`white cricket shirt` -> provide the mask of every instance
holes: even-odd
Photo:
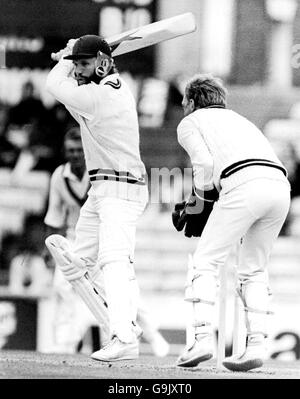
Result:
[[[181,145],[187,152],[191,159],[193,170],[194,182],[197,188],[204,190],[211,190],[215,186],[218,191],[222,190],[227,191],[245,182],[258,177],[267,177],[286,181],[286,178],[281,171],[272,167],[264,166],[252,166],[246,167],[232,174],[228,177],[220,179],[222,171],[232,165],[243,160],[258,159],[265,159],[274,162],[282,167],[281,163],[267,139],[259,129],[251,122],[237,113],[231,110],[220,108],[203,108],[195,111],[184,118],[178,126],[177,130],[178,140]]]
[[[60,60],[49,73],[46,85],[49,92],[59,101],[64,104],[80,125],[82,139],[85,158],[92,185],[92,192],[100,196],[117,197],[139,201],[146,201],[148,196],[146,182],[146,174],[145,167],[140,157],[138,117],[134,98],[127,85],[118,73],[107,76],[98,84],[93,83],[78,86],[76,80],[72,77],[73,63],[67,60]]]
[[[90,183],[87,170],[80,181],[72,172],[69,163],[63,165],[60,165],[54,172],[51,177],[48,209],[44,220],[45,224],[55,228],[62,228],[66,226],[66,234],[69,239],[73,239],[75,234],[75,227],[79,217],[80,209],[86,199],[88,190],[90,189]]]

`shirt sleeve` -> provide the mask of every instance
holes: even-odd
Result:
[[[60,228],[64,227],[66,215],[66,210],[62,198],[60,194],[60,190],[58,181],[58,172],[62,173],[60,171],[56,170],[51,178],[50,184],[49,203],[46,215],[44,221],[46,225],[56,228]]]
[[[90,91],[86,85],[78,86],[76,81],[72,76],[73,65],[71,61],[67,60],[60,60],[48,74],[46,82],[46,89],[51,94],[60,102],[65,105],[68,109],[80,115],[89,120],[93,118],[95,107],[94,101]]]
[[[206,191],[214,189],[213,178],[213,164],[214,166],[213,158],[197,126],[189,119],[184,118],[178,126],[177,130],[178,140],[179,144],[183,147],[190,157],[193,169],[193,174],[194,184],[197,189]]]

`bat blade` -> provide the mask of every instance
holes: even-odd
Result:
[[[112,55],[116,56],[134,51],[171,39],[194,32],[196,29],[196,24],[194,15],[189,12],[173,17],[169,18],[127,31],[121,34],[115,35],[106,39],[112,50]]]

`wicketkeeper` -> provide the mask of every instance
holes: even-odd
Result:
[[[184,229],[185,237],[200,237],[188,275],[185,299],[193,303],[194,315],[194,342],[186,348],[177,361],[178,366],[192,367],[213,356],[213,307],[216,297],[216,279],[219,268],[224,266],[232,247],[243,238],[240,254],[240,262],[238,266],[239,289],[245,308],[247,335],[246,348],[244,352],[224,360],[223,365],[232,371],[245,371],[262,366],[266,353],[266,338],[268,333],[269,301],[269,294],[267,266],[272,247],[286,218],[290,204],[290,185],[287,179],[287,172],[260,130],[248,120],[235,112],[226,108],[226,90],[220,80],[208,75],[196,75],[187,83],[182,104],[185,118],[180,122],[177,130],[179,143],[187,152],[190,157],[193,168],[193,188],[189,199],[181,204],[176,204],[173,214],[173,224],[179,232]]]

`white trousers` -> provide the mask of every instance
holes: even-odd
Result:
[[[145,208],[146,203],[125,200],[118,198],[99,197],[91,194],[81,209],[79,218],[76,228],[74,251],[79,257],[84,259],[89,270],[91,277],[101,278],[100,267],[103,271],[104,285],[109,314],[111,335],[116,334],[123,342],[129,342],[136,337],[132,330],[132,321],[136,320],[137,304],[137,297],[133,302],[131,288],[132,266],[135,244],[136,225],[138,220]]]
[[[241,282],[245,284],[249,282],[259,282],[268,284],[267,266],[273,245],[287,216],[290,204],[290,186],[288,182],[266,178],[258,178],[250,181],[239,186],[224,194],[221,192],[219,200],[215,204],[201,237],[193,257],[193,262],[197,270],[217,273],[219,267],[224,265],[234,244],[235,246],[243,236],[243,244],[240,251],[240,261],[237,271]]]
[[[74,246],[74,252],[87,261],[87,266],[91,268],[97,265],[101,267],[108,263],[126,258],[132,259],[134,254],[135,242],[136,225],[139,218],[143,212],[146,204],[142,202],[137,202],[116,198],[98,197],[94,195],[90,195],[81,209],[75,232],[76,234]]]
[[[237,187],[226,193],[221,193],[219,199],[215,204],[207,223],[199,240],[192,262],[195,277],[192,284],[193,295],[201,300],[193,303],[193,318],[192,323],[195,328],[193,334],[212,332],[214,310],[211,305],[215,302],[216,290],[216,280],[220,267],[225,267],[226,261],[233,249],[237,248],[242,237],[243,242],[239,249],[239,261],[237,268],[240,289],[246,305],[251,311],[246,312],[246,325],[248,334],[259,334],[268,335],[268,312],[269,308],[268,275],[267,267],[272,247],[279,233],[288,213],[290,202],[290,187],[288,181],[263,178],[252,180]],[[190,292],[186,292],[187,297],[190,296]]]

